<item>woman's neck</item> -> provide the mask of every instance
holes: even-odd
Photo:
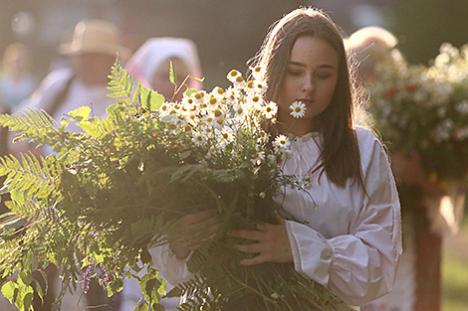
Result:
[[[293,118],[290,114],[285,115],[279,112],[278,117],[278,123],[277,128],[280,133],[285,134],[291,134],[299,137],[311,132],[317,131],[316,121],[312,119],[306,118],[298,118],[300,119]]]

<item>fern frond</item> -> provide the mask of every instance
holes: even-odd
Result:
[[[132,93],[133,88],[134,90],[134,81],[130,74],[123,68],[119,62],[115,62],[111,69],[109,87],[108,85],[107,89],[112,92],[107,96],[114,98],[116,98],[127,103],[131,103]]]
[[[201,289],[205,287],[205,280],[200,276],[194,276],[193,278],[185,282],[183,282],[179,284],[170,291],[167,295],[167,297],[177,297],[185,295],[190,296],[192,296]]]
[[[0,176],[6,176],[5,184],[8,185],[8,189],[10,193],[15,192],[25,192],[33,196],[38,199],[46,198],[54,192],[57,196],[62,171],[62,167],[59,161],[57,161],[55,157],[51,156],[46,158],[42,157],[37,157],[29,153],[21,154],[20,161],[12,155],[8,155],[0,158]]]
[[[57,122],[43,110],[29,109],[21,113],[13,115],[7,114],[0,115],[0,125],[7,127],[11,131],[17,132],[22,140],[29,139],[42,144],[55,141],[58,133],[59,133],[59,126]]]

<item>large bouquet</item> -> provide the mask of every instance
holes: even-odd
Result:
[[[468,44],[459,50],[448,44],[443,44],[432,66],[428,67],[418,66],[409,66],[403,62],[381,67],[378,80],[370,89],[370,103],[369,110],[374,118],[377,127],[392,149],[404,152],[418,152],[421,157],[423,166],[429,175],[438,180],[460,180],[467,176],[468,168],[468,113]]]
[[[78,284],[86,291],[90,278],[97,278],[110,295],[122,289],[122,279],[126,277],[138,278],[144,297],[137,310],[160,310],[159,299],[165,295],[165,282],[151,266],[151,257],[147,249],[188,234],[201,241],[201,246],[191,257],[188,263],[193,279],[176,287],[168,296],[184,295],[190,298],[178,309],[186,310],[348,310],[347,306],[326,289],[295,272],[292,264],[263,264],[252,268],[240,267],[238,261],[244,257],[233,248],[235,241],[226,234],[236,228],[255,228],[257,224],[276,221],[279,207],[273,200],[280,186],[301,187],[293,176],[284,176],[277,165],[288,152],[288,140],[285,136],[272,137],[269,130],[277,110],[275,103],[264,101],[265,83],[259,79],[261,68],[253,69],[254,79],[247,81],[235,69],[227,75],[233,85],[227,89],[216,87],[211,92],[187,90],[181,102],[165,102],[162,96],[135,83],[119,65],[114,65],[109,88],[117,102],[108,109],[108,117],[102,120],[90,117],[90,108],[82,107],[69,113],[69,120],[63,120],[58,124],[43,111],[30,111],[18,116],[1,115],[0,123],[19,133],[18,138],[52,146],[56,153],[45,158],[24,154],[19,160],[10,155],[0,159],[0,175],[6,176],[4,191],[11,193],[11,200],[5,203],[11,212],[1,216],[0,265],[2,293],[22,310],[30,310],[34,290],[41,299],[43,293],[38,278],[32,278],[33,271],[42,271],[50,264],[57,266],[63,282],[61,297],[65,290]],[[208,210],[217,222],[215,238],[208,238],[211,219],[192,228],[183,228],[179,225],[184,216]],[[71,132],[66,130],[67,122],[75,122],[83,131]]]

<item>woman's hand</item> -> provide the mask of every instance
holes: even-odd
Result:
[[[201,244],[213,238],[218,228],[218,225],[212,212],[206,211],[190,214],[182,217],[177,226],[180,229],[178,233],[173,239],[169,238],[169,246],[171,250],[175,255],[177,259],[182,260],[187,258],[191,253],[199,248]]]
[[[244,266],[251,266],[267,262],[282,263],[293,262],[293,257],[287,232],[286,223],[283,219],[279,219],[279,224],[262,224],[257,227],[257,230],[235,230],[231,232],[231,236],[251,241],[254,243],[246,244],[239,244],[234,247],[243,253],[258,254],[251,258],[241,260],[240,264]]]

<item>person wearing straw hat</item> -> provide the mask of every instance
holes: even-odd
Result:
[[[118,31],[112,23],[104,20],[93,19],[80,21],[75,27],[71,42],[60,46],[59,52],[69,58],[72,68],[58,69],[50,72],[44,79],[37,90],[32,94],[30,98],[23,102],[17,112],[29,108],[42,109],[48,112],[54,119],[59,120],[66,117],[67,112],[85,105],[92,107],[92,115],[96,117],[104,117],[106,113],[106,108],[112,103],[112,99],[107,96],[108,92],[106,88],[111,67],[117,59],[126,59],[130,52],[118,43]],[[11,150],[16,153],[32,148],[24,144],[10,144]],[[78,127],[72,124],[68,124],[70,129],[78,131]],[[45,154],[53,151],[49,148],[44,148]]]

